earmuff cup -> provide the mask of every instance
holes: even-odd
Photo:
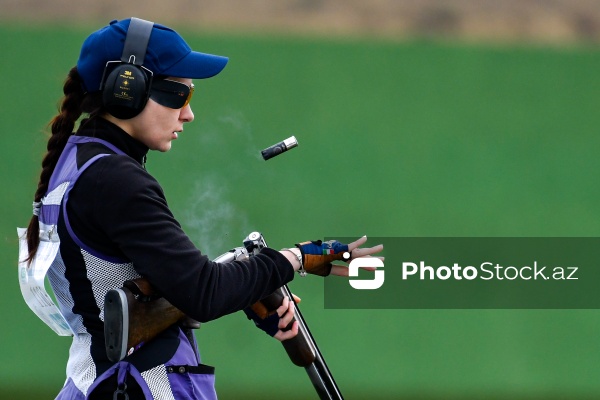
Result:
[[[124,44],[123,50],[120,61],[110,61],[106,64],[101,82],[103,105],[106,111],[115,117],[121,119],[130,119],[141,113],[147,103],[153,76],[153,72],[143,66],[148,44],[154,24],[155,23],[137,18],[131,18]]]
[[[106,111],[115,117],[121,119],[129,119],[138,115],[144,108],[147,102],[149,95],[150,78],[143,69],[132,64],[124,63],[119,63],[108,75],[104,83],[103,92],[103,103]]]

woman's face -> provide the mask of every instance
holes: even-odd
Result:
[[[183,125],[184,123],[193,121],[194,117],[190,104],[188,104],[180,109],[174,109],[163,106],[151,99],[149,99],[143,111],[137,116],[132,119],[120,122],[126,122],[126,126],[119,125],[131,136],[144,144],[151,150],[157,150],[163,152],[170,150],[172,140],[177,139],[179,133],[183,131]],[[183,83],[189,86],[193,83],[191,79],[177,78],[169,78]]]

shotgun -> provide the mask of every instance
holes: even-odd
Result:
[[[104,319],[105,347],[109,361],[118,362],[155,337],[171,325],[178,324],[185,328],[199,329],[200,323],[187,316],[180,310],[158,295],[147,280],[142,277],[132,280],[126,281],[121,288],[108,291],[104,303]],[[335,381],[297,305],[296,306],[295,318],[299,327],[298,336],[281,342],[291,360],[296,366],[304,367],[320,399],[335,400],[343,398]],[[258,253],[262,248],[267,246],[263,236],[258,232],[253,232],[243,240],[244,246],[233,249],[215,259],[215,262],[225,263],[246,258]],[[268,311],[275,311],[281,304],[285,295],[293,302],[293,296],[286,284],[265,298],[260,300]],[[292,320],[286,329],[291,328]]]

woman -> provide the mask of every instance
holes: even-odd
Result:
[[[202,364],[193,335],[175,324],[117,364],[106,357],[103,326],[103,299],[108,290],[121,287],[125,281],[144,276],[158,293],[190,317],[199,321],[208,321],[248,307],[293,279],[293,272],[300,270],[325,276],[329,274],[343,275],[348,273],[342,266],[331,266],[330,261],[340,259],[347,252],[360,256],[379,252],[380,247],[357,249],[366,237],[346,246],[339,243],[308,243],[280,251],[267,248],[248,260],[221,264],[212,262],[193,245],[171,213],[160,185],[144,168],[147,150],[168,151],[186,123],[193,121],[194,116],[189,102],[193,93],[192,79],[205,79],[218,74],[229,61],[224,57],[194,52],[176,32],[164,26],[135,18],[113,22],[88,37],[84,43],[76,67],[72,68],[64,85],[64,96],[59,114],[52,120],[49,140],[34,204],[34,213],[27,231],[27,262],[34,263],[49,259],[48,276],[73,339],[67,369],[67,380],[57,399],[97,399],[127,394],[129,399],[216,399],[212,368]],[[297,335],[297,324],[284,331],[294,316],[294,303],[285,298],[277,311],[278,318],[267,328],[263,320],[256,323],[280,341]],[[59,250],[50,256],[38,252],[40,242],[56,239],[60,238]],[[81,115],[85,116],[75,133],[76,123]],[[331,255],[323,257],[324,247]]]

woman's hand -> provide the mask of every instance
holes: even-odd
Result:
[[[356,258],[363,257],[369,257],[384,250],[382,244],[371,247],[363,248],[359,247],[367,241],[367,237],[363,236],[350,244],[346,245],[334,240],[324,242],[320,241],[310,241],[297,244],[295,248],[284,249],[280,252],[285,255],[297,272],[298,270],[302,276],[308,273],[323,276],[327,276],[330,274],[341,276],[348,276],[348,270],[347,266],[339,265],[333,265],[332,261],[340,261],[349,262]],[[383,256],[378,258],[383,260]]]
[[[298,335],[298,322],[294,320],[289,330],[284,330],[290,323],[294,319],[295,311],[295,303],[300,303],[300,298],[294,295],[294,302],[290,301],[288,297],[284,297],[281,305],[276,311],[279,317],[279,321],[278,326],[279,330],[277,332],[273,337],[280,341],[288,340]]]
[[[363,244],[367,242],[367,236],[364,236],[349,244],[348,243],[348,248],[349,258],[343,257],[343,261],[350,263],[353,259],[361,257],[369,257],[382,251],[384,246],[381,244],[372,247],[366,248],[359,248]],[[339,265],[333,264],[332,267],[331,274],[339,276],[348,276],[349,272],[348,267],[344,265]],[[385,257],[379,256],[377,258],[383,261]],[[366,270],[375,270],[375,268],[363,268]]]
[[[293,294],[294,302],[290,301],[287,296],[283,296],[281,304],[275,311],[269,311],[265,305],[260,301],[243,310],[248,318],[254,321],[255,325],[269,335],[280,341],[288,340],[298,335],[298,322],[294,320],[289,329],[286,329],[290,324],[294,318],[296,308],[295,303],[300,303],[300,298]]]

